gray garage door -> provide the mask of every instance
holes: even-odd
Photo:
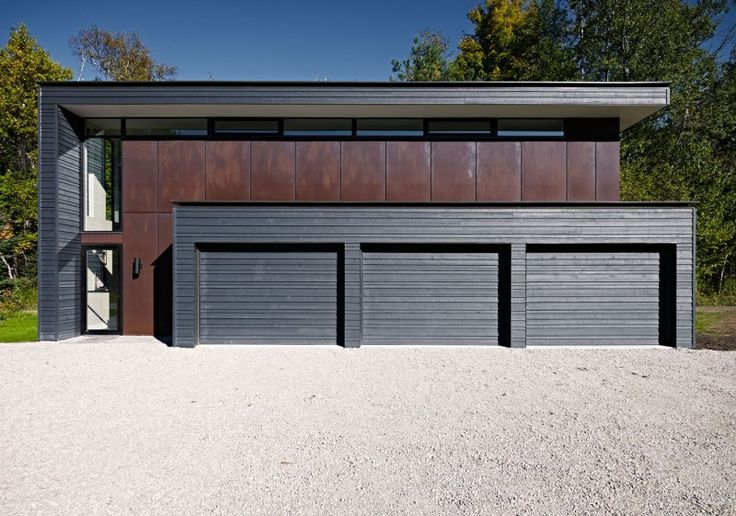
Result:
[[[498,295],[499,261],[497,253],[487,252],[412,250],[397,248],[364,252],[362,273],[363,289],[363,344],[498,344]]]
[[[639,344],[658,344],[659,328],[659,253],[638,252],[531,252],[527,254],[527,345],[584,344],[588,345]]]
[[[336,343],[337,334],[338,264],[336,252],[309,250],[242,251],[234,248],[203,251],[200,255],[200,312],[199,331],[201,343],[276,344],[311,344]]]

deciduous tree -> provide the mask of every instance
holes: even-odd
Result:
[[[442,34],[437,32],[424,31],[415,37],[408,58],[402,61],[392,60],[393,75],[391,80],[408,81],[440,81],[449,79],[448,58],[448,41]]]
[[[74,55],[80,60],[80,79],[87,64],[92,65],[105,79],[115,81],[156,81],[172,79],[176,76],[177,68],[172,65],[155,62],[151,55],[150,51],[143,43],[138,33],[134,32],[124,33],[118,33],[93,26],[87,29],[80,30],[78,34],[68,41]]]

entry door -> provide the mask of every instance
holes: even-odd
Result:
[[[199,266],[199,343],[211,344],[336,344],[338,335],[338,252],[328,249],[303,247],[244,248],[240,246],[220,247],[200,251]]]
[[[119,247],[90,247],[84,249],[84,271],[85,299],[84,330],[88,333],[120,333],[120,270]]]

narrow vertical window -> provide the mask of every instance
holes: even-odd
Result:
[[[84,231],[116,231],[120,229],[120,186],[121,174],[120,157],[121,147],[119,138],[107,136],[105,131],[93,132],[88,128],[87,135],[94,134],[86,139],[83,146],[84,220]]]

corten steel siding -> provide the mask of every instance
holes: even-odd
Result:
[[[676,286],[671,307],[674,316],[677,347],[691,347],[693,343],[693,256],[694,208],[685,206],[610,205],[588,206],[472,206],[432,205],[416,206],[345,205],[289,205],[185,204],[176,207],[174,213],[174,269],[175,273],[174,342],[179,347],[196,345],[197,298],[196,245],[210,243],[303,243],[338,244],[344,247],[345,279],[345,346],[358,346],[362,343],[361,322],[363,289],[361,277],[365,270],[365,246],[373,244],[480,244],[504,246],[510,251],[509,282],[510,300],[500,304],[510,307],[510,339],[505,343],[515,347],[527,345],[526,300],[529,295],[528,269],[530,262],[527,246],[545,244],[584,246],[614,245],[618,252],[634,252],[643,244],[673,248],[675,261],[668,283]]]
[[[80,237],[81,221],[79,120],[73,115],[62,110],[55,104],[42,103],[40,108],[39,187],[39,251],[38,274],[39,298],[39,339],[47,340],[63,339],[79,335],[81,331],[81,250]]]
[[[123,142],[123,210],[130,212],[170,212],[172,200],[257,201],[439,201],[618,201],[618,153],[610,150],[596,152],[597,142],[567,141],[478,141],[216,141],[188,140],[150,141],[128,140]],[[616,146],[618,142],[598,142]]]

